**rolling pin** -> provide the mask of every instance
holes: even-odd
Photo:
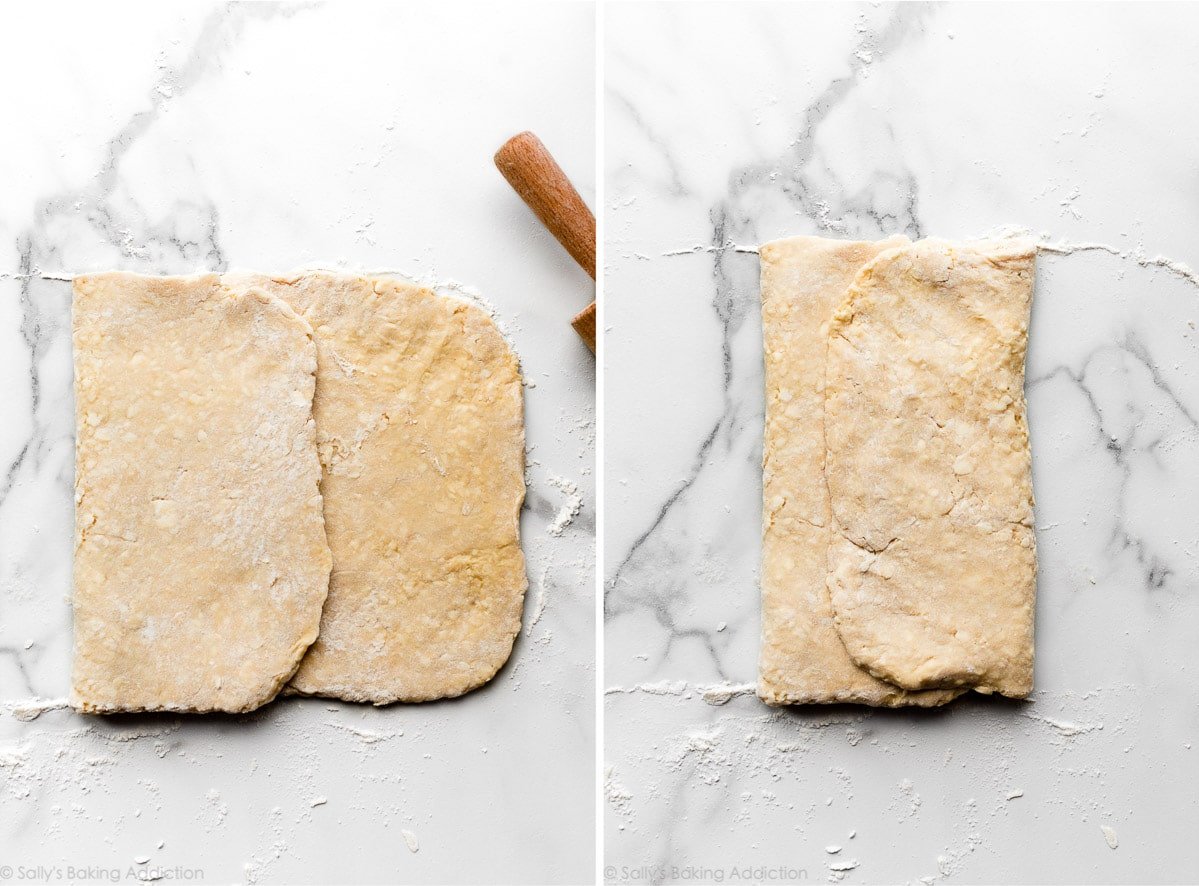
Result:
[[[596,219],[563,171],[543,144],[533,133],[527,131],[510,138],[496,153],[494,159],[496,166],[516,192],[574,259],[594,280],[596,272]],[[596,335],[596,305],[594,301],[572,319],[572,325],[594,354]]]

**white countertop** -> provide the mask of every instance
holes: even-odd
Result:
[[[2,118],[9,122],[0,152],[0,247],[0,703],[0,865],[68,879],[108,879],[110,871],[160,869],[168,878],[200,882],[571,882],[591,879],[594,868],[594,367],[568,320],[594,297],[592,283],[522,205],[492,165],[491,154],[509,136],[526,127],[541,135],[590,203],[595,197],[594,10],[586,4],[498,5],[87,6],[66,10],[30,4],[4,14],[10,45],[0,62]],[[530,579],[523,630],[510,662],[490,685],[457,701],[376,709],[321,700],[286,699],[245,717],[84,717],[54,709],[28,720],[30,700],[65,697],[69,677],[73,440],[68,283],[44,276],[116,268],[163,274],[235,268],[281,271],[307,266],[391,270],[470,285],[491,304],[521,359],[526,381],[529,495],[521,526]],[[574,483],[582,508],[557,536],[549,530],[572,499]]]
[[[1194,57],[1199,8],[1136,5],[618,5],[606,9],[606,536],[606,877],[614,881],[733,881],[734,871],[817,882],[1184,882],[1199,873],[1199,401],[1199,262]],[[1026,704],[970,696],[939,712],[879,711],[850,706],[772,710],[742,690],[756,678],[763,382],[756,243],[787,235],[972,237],[1016,225],[1049,242],[1100,245],[1040,255],[1027,375],[1040,561],[1035,695]]]

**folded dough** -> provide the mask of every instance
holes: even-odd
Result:
[[[75,655],[71,704],[81,711],[249,711],[269,701],[292,675],[316,635],[332,562],[324,531],[312,406],[317,355],[308,324],[283,302],[261,291],[231,293],[215,275],[178,278],[109,273],[75,277],[73,323],[77,433],[74,593]]]
[[[901,236],[874,243],[797,237],[766,244],[760,248],[766,377],[766,422],[763,469],[764,503],[762,640],[758,694],[769,704],[853,702],[881,706],[939,705],[956,696],[958,692],[908,692],[871,676],[851,660],[837,633],[826,579],[831,520],[824,471],[823,394],[828,320],[861,266],[883,250],[909,242]]]
[[[225,275],[226,282],[240,290],[260,286],[290,303],[314,328],[318,357],[315,406],[326,523],[334,566],[319,636],[290,685],[295,692],[368,702],[423,701],[460,695],[489,681],[508,658],[519,627],[526,577],[517,524],[524,495],[523,393],[516,358],[488,315],[473,305],[392,279],[313,273],[287,277]]]
[[[1031,692],[1036,564],[1030,454],[1023,390],[1025,354],[1036,248],[1026,242],[998,241],[958,245],[928,240],[881,253],[861,270],[830,324],[825,397],[826,474],[836,531],[828,560],[836,627],[852,659],[871,674],[903,688],[964,687],[1021,698]]]
[[[987,368],[1004,376],[981,380],[972,350],[961,351],[952,328],[971,307],[950,308],[936,347],[941,360],[926,369],[980,390],[1006,390],[1011,425],[998,421],[992,429],[1009,434],[997,447],[1008,453],[995,470],[1028,494],[1027,538],[1007,523],[1009,560],[1002,565],[989,553],[1001,537],[984,540],[973,553],[940,555],[944,542],[933,530],[919,538],[921,562],[938,561],[944,570],[882,578],[905,547],[888,548],[880,557],[863,547],[885,548],[894,536],[889,531],[911,511],[909,453],[898,439],[888,450],[876,445],[891,427],[859,413],[862,402],[919,403],[923,394],[893,377],[902,367],[931,360],[918,350],[927,330],[871,340],[869,353],[859,352],[859,309],[878,310],[878,322],[906,330],[946,306],[928,301],[927,291],[897,272],[875,283],[890,289],[890,299],[856,301],[878,266],[889,266],[899,256],[945,257],[953,251],[944,244],[912,243],[901,237],[875,243],[795,237],[761,247],[767,404],[764,455],[763,628],[758,695],[770,704],[848,702],[890,706],[943,704],[972,686],[984,691],[1000,687],[990,678],[1003,663],[1031,683],[1031,611],[1035,563],[1031,543],[1031,490],[1022,393],[1024,340],[1031,287],[1031,255],[1026,245],[980,245],[969,251],[971,268],[993,267],[990,319],[1009,323],[1005,331],[983,336],[1009,358]],[[974,680],[953,666],[927,668],[943,650],[909,645],[916,637],[880,617],[915,601],[940,604],[937,625],[979,635],[977,609],[1007,622],[982,633],[997,645],[972,660],[981,670]],[[941,404],[964,430],[985,419],[978,413],[985,398],[966,409],[963,402]],[[942,285],[973,287],[971,274],[935,272]],[[974,497],[1005,513],[1007,503],[976,487]],[[967,465],[946,449],[936,456],[961,470]],[[955,590],[924,592],[922,582],[935,580]],[[916,663],[923,679],[908,679],[902,668]],[[1020,694],[1019,680],[1008,680],[999,691]]]

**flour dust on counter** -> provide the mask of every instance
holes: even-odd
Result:
[[[1199,101],[1199,86],[1186,72],[1199,10],[1124,4],[1083,19],[1067,7],[905,4],[681,3],[610,7],[606,14],[605,233],[605,878],[612,883],[771,876],[777,882],[1185,883],[1199,867],[1199,804],[1189,787],[1199,776],[1192,674],[1198,668],[1199,566],[1192,554],[1199,517],[1199,325],[1196,244],[1199,207],[1181,184],[1194,176],[1177,110]],[[935,232],[973,239],[1023,239],[1037,248],[1024,383],[1036,510],[1036,681],[1025,701],[969,693],[935,710],[831,705],[768,707],[750,693],[713,706],[697,686],[754,686],[762,631],[759,601],[771,567],[760,542],[766,386],[759,279],[770,241],[797,235],[842,241],[919,240]]]

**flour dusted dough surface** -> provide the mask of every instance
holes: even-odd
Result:
[[[324,532],[312,404],[316,353],[308,324],[282,302],[261,291],[232,293],[213,275],[177,278],[110,273],[75,277],[73,324],[77,434],[74,590],[75,654],[71,704],[82,711],[248,711],[268,702],[291,676],[317,633],[331,562]]]
[[[327,532],[335,563],[319,636],[290,685],[297,692],[380,704],[457,696],[487,682],[507,660],[517,631],[527,582],[517,523],[525,489],[522,387],[515,357],[490,318],[478,307],[396,280],[315,273],[289,277],[226,276],[225,280],[238,289],[259,284],[288,302],[312,324],[319,352],[315,404]]]
[[[908,243],[902,236],[875,243],[797,237],[766,244],[761,249],[767,404],[764,455],[764,529],[762,574],[763,620],[759,696],[770,704],[852,702],[883,706],[943,704],[957,695],[958,691],[909,692],[876,678],[857,666],[847,653],[834,625],[834,612],[826,584],[827,552],[833,537],[828,495],[824,479],[824,380],[828,322],[860,268],[883,250]]]
[[[906,689],[956,686],[1024,698],[1032,689],[1035,558],[1030,456],[1023,391],[1024,363],[1036,248],[1025,242],[997,241],[956,246],[936,240],[885,251],[862,269],[830,324],[825,409],[826,473],[836,532],[829,554],[830,589],[838,631],[854,661],[875,676]]]

